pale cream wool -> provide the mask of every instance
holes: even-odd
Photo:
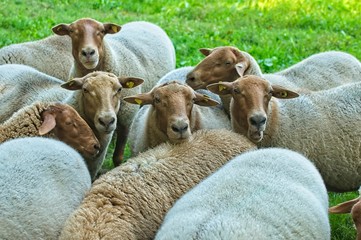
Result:
[[[178,198],[202,180],[235,156],[247,151],[254,150],[256,146],[241,135],[225,130],[200,130],[193,134],[191,141],[173,145],[165,143],[129,159],[125,163],[103,175],[96,181],[78,209],[69,217],[59,239],[119,239],[153,239],[166,213]]]

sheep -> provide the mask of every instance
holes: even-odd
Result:
[[[0,48],[0,65],[5,64],[22,64],[30,66],[42,72],[64,81],[68,80],[70,70],[72,65],[73,59],[71,52],[71,43],[70,39],[55,35],[39,40],[14,44]]]
[[[0,143],[15,138],[30,136],[45,136],[55,138],[67,144],[77,150],[82,156],[90,158],[94,157],[98,154],[100,146],[99,143],[92,130],[88,125],[70,105],[58,103],[51,103],[35,102],[35,103],[25,107],[14,113],[10,118],[0,125]]]
[[[0,120],[8,118],[17,110],[36,101],[48,102],[59,101],[70,104],[88,124],[93,131],[100,143],[100,152],[95,158],[85,159],[92,177],[94,179],[105,157],[106,152],[117,123],[117,114],[120,108],[126,115],[128,106],[120,104],[120,96],[129,94],[130,88],[136,87],[144,81],[142,79],[130,77],[117,77],[113,74],[99,71],[91,73],[82,78],[75,78],[65,83],[60,80],[44,74],[30,67],[24,65],[9,64],[0,66],[0,85],[5,87],[0,96],[2,100],[0,103]]]
[[[225,82],[208,85],[208,90],[218,94],[230,94],[232,98],[230,106],[232,129],[236,132],[247,136],[261,148],[266,147],[284,147],[302,153],[314,163],[320,171],[329,190],[341,192],[355,190],[360,186],[361,178],[361,147],[360,143],[361,135],[361,129],[356,127],[361,121],[361,81],[342,85],[328,90],[318,91],[300,95],[288,89],[272,84],[268,81],[257,76],[249,75],[238,79],[231,83]],[[284,99],[286,101],[279,101],[275,98]]]
[[[326,188],[319,173],[313,164],[301,154],[290,150],[278,148],[269,148],[241,154],[227,163],[177,200],[173,207],[168,211],[160,228],[156,235],[155,240],[172,239],[222,239],[226,240],[251,239],[330,239],[330,226],[328,216],[328,196]]]
[[[352,218],[354,222],[357,232],[357,240],[361,240],[361,204],[360,197],[341,203],[335,206],[329,208],[329,213],[335,214],[346,213],[351,213]],[[359,189],[359,193],[361,196],[361,186]]]
[[[255,145],[245,137],[227,130],[215,129],[206,129],[195,132],[189,141],[178,144],[165,143],[129,159],[127,162],[115,168],[103,175],[93,183],[92,187],[77,210],[69,217],[62,231],[59,239],[130,239],[153,239],[167,211],[178,198],[207,176],[220,167],[230,159],[243,152],[255,149]]]
[[[209,97],[205,91],[202,95],[183,83],[185,80],[183,76],[188,72],[189,67],[174,70],[164,76],[150,92],[122,98],[127,102],[142,105],[142,107],[137,113],[130,128],[129,138],[129,143],[132,155],[136,155],[141,152],[165,142],[178,143],[187,140],[191,135],[195,131],[206,128],[211,129],[218,128],[231,129],[230,120],[221,107],[217,106],[219,103],[215,100]]]
[[[38,137],[27,137],[14,139],[0,144],[0,213],[0,239],[57,239],[64,224],[67,218],[80,204],[86,192],[90,189],[91,181],[89,173],[82,157],[75,150],[64,143],[54,139]]]
[[[292,66],[282,71],[268,74],[263,74],[256,60],[248,52],[240,51],[238,48],[227,46],[210,49],[204,48],[199,50],[206,56],[187,76],[186,83],[194,89],[206,88],[207,85],[221,81],[232,82],[240,76],[251,75],[256,75],[264,78],[275,84],[283,86],[293,90],[311,91],[326,90],[340,85],[346,83],[360,81],[361,75],[361,64],[359,60],[353,56],[347,53],[338,51],[332,51],[315,54]],[[230,100],[229,96],[222,96],[222,101],[226,111],[229,115],[229,106]]]
[[[131,22],[121,26],[111,23],[102,23],[90,18],[83,18],[77,20],[70,24],[58,24],[52,28],[54,33],[63,36],[69,36],[72,41],[72,52],[74,60],[70,73],[70,77],[81,77],[94,70],[111,72],[118,76],[122,75],[131,76],[136,76],[146,80],[140,88],[142,92],[148,92],[154,85],[158,79],[166,73],[175,68],[175,50],[171,41],[165,32],[157,25],[147,22],[141,21]],[[137,108],[133,106],[134,110],[132,116],[123,117],[123,113],[120,112],[118,116],[119,122],[116,132],[116,143],[113,155],[113,162],[115,166],[119,165],[123,160],[123,156],[126,140],[131,122],[136,112]]]

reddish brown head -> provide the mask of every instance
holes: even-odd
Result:
[[[206,86],[210,84],[220,82],[220,81],[227,82],[232,82],[240,76],[236,69],[236,65],[237,66],[245,71],[250,65],[248,57],[243,54],[240,50],[234,47],[225,46],[227,47],[219,47],[212,49],[203,48],[199,51],[206,56],[187,76],[186,83],[194,89],[206,89]]]
[[[64,142],[72,147],[85,157],[93,157],[99,153],[100,147],[98,140],[95,136],[92,130],[81,116],[77,112],[77,111],[70,106],[66,104],[57,103],[52,105],[51,105],[45,110],[41,114],[43,122],[39,129],[39,134],[43,135],[51,131],[59,140]]]
[[[78,65],[84,67],[85,69],[92,70],[96,68],[104,55],[103,49],[104,47],[103,43],[103,39],[106,34],[112,34],[120,31],[121,26],[115,24],[109,23],[102,23],[90,18],[84,18],[76,21],[70,24],[59,24],[52,28],[53,32],[58,35],[67,35],[71,38],[72,42],[72,53],[74,58]]]
[[[188,86],[174,81],[163,85],[154,87],[150,92],[124,98],[124,100],[130,103],[144,105],[151,104],[154,110],[155,122],[157,128],[167,136],[170,142],[176,143],[188,139],[191,135],[193,130],[192,120],[195,116],[192,115],[192,111],[194,104],[202,106],[214,106],[220,104],[207,96],[198,93]]]
[[[262,140],[264,130],[265,132],[269,111],[269,105],[272,97],[287,99],[290,98],[294,98],[298,96],[298,94],[294,92],[279,86],[271,85],[268,81],[253,75],[246,75],[248,76],[238,78],[235,82],[225,82],[212,84],[206,87],[211,91],[220,95],[230,94],[232,97],[230,109],[232,126],[233,130],[246,136],[254,142],[258,142]]]

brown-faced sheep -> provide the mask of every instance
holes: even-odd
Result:
[[[178,198],[206,177],[215,171],[232,158],[246,151],[255,149],[255,145],[243,136],[229,131],[216,129],[218,130],[200,130],[193,134],[191,140],[180,144],[173,145],[165,143],[138,155],[137,157],[131,158],[125,163],[103,175],[93,183],[92,187],[79,208],[69,217],[61,234],[60,239],[144,239],[153,239],[166,213]]]
[[[156,146],[164,142],[177,143],[185,141],[196,131],[200,129],[213,129],[218,128],[231,129],[229,118],[222,109],[217,106],[219,103],[206,95],[198,93],[188,86],[176,81],[169,81],[155,87],[148,93],[144,93],[133,96],[125,97],[124,100],[130,103],[143,105],[135,117],[131,126],[129,137],[130,146],[133,156],[148,149]]]
[[[268,81],[257,76],[250,75],[231,82],[225,82],[208,85],[208,89],[217,94],[230,94],[231,98],[230,108],[231,112],[231,121],[233,130],[247,136],[260,147],[284,147],[302,153],[313,162],[319,170],[329,190],[343,192],[357,189],[360,185],[361,179],[361,147],[360,143],[361,135],[361,129],[356,127],[361,121],[361,81],[342,85],[328,90],[318,91],[300,95],[288,89],[272,84]],[[275,98],[288,100],[279,101]]]
[[[70,105],[59,103],[55,103],[35,102],[35,103],[25,107],[14,113],[10,118],[0,125],[0,143],[14,138],[43,136],[55,138],[67,144],[77,150],[83,157],[94,157],[99,153],[100,145],[92,130],[88,125]]]

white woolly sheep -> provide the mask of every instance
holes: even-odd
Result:
[[[256,75],[264,78],[268,80],[273,84],[277,84],[293,90],[315,91],[329,89],[345,83],[360,81],[361,77],[361,64],[359,60],[353,56],[347,53],[338,51],[332,51],[315,54],[292,66],[282,71],[269,74],[263,74],[256,60],[248,53],[233,47],[226,46],[209,49],[204,48],[199,50],[206,56],[187,76],[187,84],[195,89],[206,88],[207,85],[221,81],[226,82],[231,82],[235,80],[240,76],[251,75]],[[229,96],[222,96],[222,101],[226,110],[229,114],[229,104],[230,100]]]
[[[66,35],[70,37],[72,41],[72,52],[74,59],[74,63],[69,77],[81,77],[95,70],[102,71],[111,72],[118,76],[134,76],[139,77],[145,80],[144,84],[141,86],[142,92],[147,92],[153,87],[160,77],[175,68],[175,50],[171,41],[165,32],[157,25],[143,21],[131,22],[121,26],[111,23],[102,23],[90,18],[82,18],[70,24],[60,24],[52,28],[53,32],[59,35]],[[123,160],[123,154],[130,125],[138,107],[132,105],[133,111],[126,114],[126,118],[120,110],[118,116],[117,137],[113,157],[113,161],[115,166],[119,165]]]
[[[40,40],[9,45],[0,49],[0,65],[5,64],[22,64],[30,66],[42,72],[62,80],[64,81],[68,80],[69,74],[73,61],[73,57],[71,53],[71,41],[72,40],[55,35]]]
[[[234,157],[243,152],[255,149],[255,145],[242,135],[224,130],[217,129],[215,130],[200,130],[193,134],[191,140],[183,143],[174,145],[167,143],[162,144],[139,155],[130,159],[125,163],[103,175],[93,183],[92,187],[80,206],[68,219],[59,239],[69,240],[74,239],[153,239],[166,213],[177,199],[203,179]]]
[[[230,120],[217,101],[209,97],[205,91],[202,95],[184,84],[185,78],[179,80],[175,77],[184,77],[190,68],[181,68],[172,71],[164,76],[154,88],[148,93],[144,93],[133,96],[124,97],[124,100],[130,103],[143,105],[137,113],[130,128],[129,138],[129,142],[132,153],[134,155],[156,146],[164,142],[177,143],[185,141],[190,137],[192,133],[200,129],[214,129],[216,128],[231,129]]]
[[[35,102],[35,103],[25,107],[14,113],[10,118],[0,125],[0,143],[14,138],[25,137],[45,136],[55,138],[67,144],[77,150],[82,156],[90,158],[95,156],[99,153],[100,145],[92,130],[88,125],[70,105],[58,103],[53,103]]]
[[[24,65],[9,64],[0,66],[0,86],[5,86],[1,94],[0,111],[1,112],[0,121],[8,118],[17,110],[36,101],[48,102],[61,101],[72,106],[89,125],[100,142],[100,153],[94,158],[86,159],[92,179],[94,178],[104,159],[109,144],[117,123],[117,113],[120,108],[126,115],[128,106],[120,104],[120,99],[123,94],[126,95],[129,88],[136,87],[144,81],[142,79],[129,77],[127,78],[117,77],[113,74],[104,72],[97,72],[91,73],[82,78],[75,78],[65,83],[57,79]],[[75,92],[69,92],[70,89]]]
[[[85,193],[90,189],[91,181],[89,173],[82,157],[72,148],[62,142],[53,139],[38,137],[31,138],[22,138],[10,140],[4,143],[0,144],[0,218],[0,239],[57,239],[67,218],[79,205],[84,197]]]
[[[361,204],[360,197],[341,203],[335,206],[329,208],[329,213],[336,214],[347,213],[351,213],[352,218],[354,222],[357,232],[357,236],[356,240],[361,240]],[[361,196],[361,186],[359,189],[359,193]]]
[[[218,94],[230,94],[232,98],[230,108],[232,129],[236,132],[246,135],[260,147],[284,147],[302,153],[317,166],[329,190],[341,192],[355,190],[360,186],[361,178],[361,147],[360,143],[361,135],[361,129],[357,127],[361,120],[361,81],[342,85],[328,90],[318,91],[300,95],[285,88],[271,84],[266,80],[250,74],[231,83],[227,82],[218,83],[209,85],[208,89]],[[285,99],[294,98],[284,101],[279,101],[275,98]]]
[[[156,240],[170,239],[174,240],[179,239],[185,240],[190,239],[218,239],[228,240],[251,239],[267,239],[271,240],[288,239],[330,239],[330,228],[328,216],[328,195],[321,176],[313,164],[306,158],[300,154],[286,149],[270,148],[250,152],[239,155],[197,185],[191,190],[181,197],[167,213],[161,226],[155,237]]]

